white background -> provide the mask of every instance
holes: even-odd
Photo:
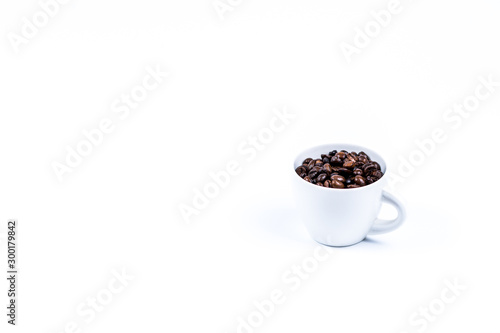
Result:
[[[369,12],[387,8],[387,1],[347,1],[243,0],[221,19],[210,1],[71,0],[16,53],[7,36],[9,32],[20,34],[24,16],[30,18],[41,8],[36,0],[2,1],[0,11],[4,37],[0,47],[0,204],[1,234],[9,218],[19,219],[19,291],[18,326],[14,329],[6,324],[7,282],[0,283],[1,332],[64,332],[66,324],[76,321],[79,332],[237,332],[238,317],[246,318],[255,310],[254,301],[266,300],[275,288],[284,291],[286,299],[254,332],[418,332],[408,321],[414,312],[439,298],[448,278],[468,287],[423,330],[427,332],[499,332],[498,218],[500,87],[454,130],[442,117],[446,110],[473,94],[481,76],[500,81],[498,32],[500,28],[498,3],[490,0],[466,1],[401,1],[402,10],[348,64],[339,44],[353,42],[356,29],[373,20]],[[444,128],[448,138],[394,190],[405,201],[409,216],[403,227],[390,234],[374,237],[353,247],[337,249],[293,293],[282,277],[294,265],[300,265],[317,247],[295,216],[287,171],[295,153],[312,145],[333,142],[361,143],[381,153],[394,171],[417,147],[414,141],[429,138],[436,127]],[[53,161],[64,162],[67,145],[74,147],[84,138],[81,131],[96,128],[102,118],[111,118],[117,126],[61,183],[51,167]],[[188,225],[179,212],[180,203],[191,205],[194,193],[210,181],[208,173],[222,170],[232,159],[239,161],[242,170]],[[169,72],[169,77],[122,121],[111,109],[112,102],[141,82],[149,65]],[[285,106],[297,116],[250,162],[237,151],[238,146],[267,127],[275,109]],[[106,288],[115,271],[124,270],[135,278],[87,324],[76,308]],[[6,270],[6,243],[2,239],[2,271]]]

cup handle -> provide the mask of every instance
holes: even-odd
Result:
[[[406,213],[405,209],[403,205],[396,197],[389,193],[383,190],[382,196],[382,200],[390,204],[395,207],[398,213],[398,217],[392,220],[388,220],[376,219],[373,225],[368,234],[371,235],[386,233],[394,230],[401,226],[406,217]]]

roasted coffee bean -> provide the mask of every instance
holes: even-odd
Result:
[[[366,179],[363,177],[359,175],[358,175],[354,177],[354,182],[357,184],[355,185],[364,186],[366,185]]]
[[[346,159],[343,165],[343,167],[348,168],[353,168],[355,164],[355,161]]]
[[[351,170],[347,168],[341,167],[339,168],[338,169],[338,170],[341,174],[348,175],[352,174],[352,170]]]
[[[305,171],[305,167],[304,169],[296,169],[296,173],[302,178],[305,178],[303,177],[307,176],[307,172]]]
[[[317,181],[319,182],[323,182],[327,179],[327,175],[324,173],[320,174],[317,177]]]
[[[358,161],[355,163],[355,167],[361,167],[365,164],[362,162]]]
[[[331,175],[330,178],[330,180],[335,181],[345,182],[346,181],[345,177],[344,177],[340,175]]]
[[[339,152],[335,155],[335,156],[342,160],[346,158],[346,153],[345,151],[341,151]]]
[[[370,162],[366,164],[362,167],[364,173],[367,174],[368,174],[372,171],[376,170],[376,166],[372,163]]]
[[[300,174],[306,172],[306,168],[304,166],[300,166],[295,170],[297,174]]]
[[[342,160],[338,157],[337,156],[333,156],[330,161],[331,165],[334,166],[339,166],[343,164]]]
[[[309,171],[308,175],[311,179],[315,179],[319,174],[319,170],[318,170],[315,168],[314,168],[310,171]]]
[[[328,173],[326,174],[331,174],[333,172],[332,168],[330,164],[326,163],[323,167],[323,169]]]
[[[365,186],[377,181],[383,176],[380,165],[377,161],[372,161],[368,155],[364,152],[349,152],[346,150],[333,150],[326,154],[320,154],[321,158],[314,159],[310,158],[305,159],[295,170],[300,177],[309,182],[316,185],[329,188],[356,188]]]
[[[352,153],[348,153],[347,155],[347,159],[349,159],[349,160],[354,162],[358,161],[358,157],[354,154],[354,156]]]
[[[316,165],[310,170],[315,170],[319,172],[320,171],[324,168],[323,167],[318,165]]]
[[[333,182],[332,180],[331,187],[334,188],[342,188],[346,187],[343,185],[345,184],[339,181],[335,180]]]
[[[369,162],[369,161],[367,157],[368,156],[362,155],[360,154],[358,158],[358,160],[364,164],[368,162]]]

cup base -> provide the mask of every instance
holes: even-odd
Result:
[[[314,240],[318,243],[325,246],[332,247],[349,247],[358,244],[366,239],[366,237],[365,237],[359,241],[349,244],[338,245],[332,244],[326,244],[321,242],[317,240]]]

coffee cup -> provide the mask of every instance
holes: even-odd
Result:
[[[298,214],[311,236],[316,242],[330,246],[349,246],[360,242],[368,236],[390,232],[401,226],[405,218],[405,210],[403,204],[394,196],[384,190],[387,180],[386,172],[387,166],[383,158],[376,152],[368,148],[350,144],[326,144],[310,148],[298,154],[290,168],[292,173],[292,185],[296,202],[295,206]],[[307,158],[319,158],[321,154],[325,154],[333,150],[342,150],[358,152],[364,151],[372,161],[377,161],[384,176],[372,183],[365,186],[354,188],[330,188],[318,186],[301,178],[295,171],[303,162]],[[395,207],[399,216],[389,221],[378,218],[381,206],[384,202]]]

